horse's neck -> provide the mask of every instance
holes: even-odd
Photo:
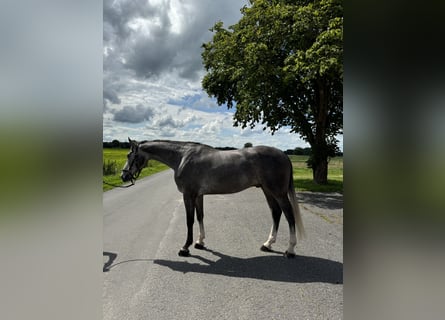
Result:
[[[171,168],[176,171],[180,164],[183,156],[183,151],[181,145],[173,143],[167,142],[147,142],[140,146],[141,150],[148,153],[151,158],[161,162],[165,164]]]

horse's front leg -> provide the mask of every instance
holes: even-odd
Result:
[[[185,243],[178,253],[179,256],[190,256],[189,247],[192,244],[193,240],[193,229],[194,219],[195,203],[196,197],[194,197],[189,194],[184,194],[183,198],[186,212],[187,234],[187,238]]]
[[[203,195],[201,195],[196,198],[196,204],[195,202],[196,208],[196,214],[199,225],[199,235],[197,240],[195,243],[195,248],[198,249],[205,249],[204,243],[205,233],[203,221],[204,214],[203,201]]]
[[[185,210],[187,225],[187,240],[186,240],[184,245],[178,253],[181,257],[186,257],[190,256],[189,246],[193,243],[193,227],[195,211],[195,207],[196,197],[186,193],[183,194]]]

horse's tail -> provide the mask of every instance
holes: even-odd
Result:
[[[306,235],[305,230],[303,224],[301,215],[297,198],[296,197],[296,193],[293,180],[293,173],[291,169],[291,171],[289,185],[288,192],[288,196],[292,206],[296,225],[298,231],[297,234],[299,240],[303,239]]]

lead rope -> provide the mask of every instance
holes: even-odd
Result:
[[[126,188],[130,187],[134,185],[136,180],[139,176],[142,170],[141,168],[136,174],[132,175],[131,184],[129,185],[124,186],[113,184],[106,182],[103,179],[103,184],[104,184],[115,187],[122,188]]]
[[[104,184],[115,187],[122,188],[127,188],[133,186],[135,184],[133,180],[132,183],[129,185],[124,186],[120,185],[113,184],[106,182],[103,180],[103,184]]]

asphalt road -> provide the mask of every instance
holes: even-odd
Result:
[[[296,245],[296,259],[287,259],[280,253],[287,249],[288,235],[287,223],[283,215],[274,254],[258,250],[267,237],[273,220],[261,189],[251,188],[237,194],[204,196],[206,237],[205,242],[207,250],[198,250],[191,247],[191,257],[180,257],[176,254],[185,241],[186,232],[184,208],[182,198],[173,181],[173,172],[169,170],[136,182],[135,186],[125,189],[116,189],[103,193],[104,214],[103,245],[104,256],[103,319],[152,319],[156,320],[189,319],[198,320],[203,319],[343,319],[343,197],[339,194],[298,193],[307,238]],[[195,240],[199,227],[195,222]]]

